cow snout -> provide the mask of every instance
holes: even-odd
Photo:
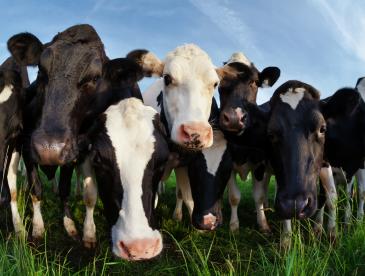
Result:
[[[177,140],[178,143],[183,145],[187,148],[194,149],[199,149],[206,148],[210,147],[213,143],[213,132],[212,128],[208,123],[194,122],[189,123],[181,124],[178,129]]]
[[[162,248],[162,238],[153,238],[151,239],[144,239],[134,240],[129,242],[119,241],[120,257],[123,259],[133,261],[150,259],[156,256],[161,252]]]
[[[32,143],[33,157],[37,160],[39,164],[44,165],[63,165],[72,161],[76,158],[76,154],[73,145],[72,147],[71,139],[64,139],[60,140],[58,139],[35,135],[32,138]]]
[[[192,222],[193,226],[197,229],[207,231],[212,231],[216,229],[219,225],[221,223],[221,219],[215,214],[209,213],[205,215],[193,215]]]
[[[288,198],[278,198],[276,201],[276,209],[279,215],[284,219],[290,219],[295,217],[299,219],[305,219],[312,216],[317,208],[315,203],[312,197],[308,196],[298,196],[298,197],[294,199]]]
[[[247,123],[247,113],[242,111],[240,107],[235,109],[231,109],[230,111],[222,111],[220,115],[220,123],[221,127],[225,130],[234,132],[238,132],[242,131],[245,127]]]

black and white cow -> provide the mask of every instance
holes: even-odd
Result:
[[[64,223],[67,233],[73,237],[77,237],[77,231],[71,216],[68,205],[69,186],[73,168],[70,164],[78,158],[79,152],[80,134],[86,121],[92,121],[92,117],[103,111],[112,102],[121,98],[120,92],[113,93],[115,84],[111,81],[100,81],[103,71],[103,66],[108,63],[101,40],[94,29],[88,25],[76,25],[55,36],[51,42],[43,45],[35,36],[25,33],[16,35],[9,40],[8,45],[9,49],[15,58],[22,64],[32,65],[37,64],[39,68],[37,79],[27,92],[36,95],[27,108],[27,119],[25,123],[25,135],[23,151],[28,173],[29,183],[33,183],[31,192],[34,210],[32,237],[39,238],[43,235],[44,227],[40,209],[41,184],[38,177],[36,164],[51,166],[62,165],[61,170],[60,194],[65,213],[64,218]],[[95,225],[93,219],[93,211],[96,199],[95,188],[88,166],[83,165],[84,183],[84,199],[86,206],[86,214],[83,239],[85,246],[92,247],[95,243]],[[132,96],[142,98],[135,80],[132,84],[125,81],[122,91],[127,92]],[[129,60],[114,60],[113,64],[124,63],[130,70],[140,66]],[[110,74],[123,74],[127,76],[130,72],[121,70],[115,70],[110,66],[106,66],[106,70],[111,70]],[[95,98],[103,97],[103,108],[97,109],[93,106]],[[139,79],[143,77],[142,69],[131,71]],[[107,89],[111,92],[105,97],[104,93],[97,93],[97,85],[100,92]]]
[[[181,219],[183,200],[187,207],[194,226],[200,229],[213,230],[221,221],[219,202],[223,193],[225,185],[229,179],[231,167],[231,159],[227,151],[227,143],[217,126],[219,111],[213,99],[213,93],[219,82],[219,77],[215,68],[207,54],[197,46],[192,44],[188,44],[178,47],[167,55],[164,62],[158,61],[152,54],[145,51],[135,51],[129,55],[140,61],[153,58],[153,62],[149,62],[151,74],[163,77],[155,82],[143,95],[145,102],[161,112],[161,118],[172,142],[170,148],[179,159],[179,163],[175,169],[177,188],[177,202],[174,214],[174,218]],[[208,191],[206,187],[216,186],[216,189]]]
[[[240,201],[240,193],[235,178],[236,172],[240,174],[241,179],[245,180],[249,171],[254,171],[260,162],[265,159],[261,152],[266,143],[266,123],[261,120],[261,111],[257,112],[257,105],[256,101],[258,88],[272,87],[280,76],[280,69],[276,67],[268,67],[259,72],[253,63],[242,53],[238,53],[233,54],[223,67],[218,70],[221,77],[221,79],[218,89],[219,92],[221,113],[219,118],[220,126],[224,132],[229,143],[236,146],[231,146],[233,159],[236,165],[228,184],[228,190],[231,209],[230,230],[235,231],[239,229],[239,222],[237,212],[237,208]],[[270,175],[266,174],[258,179],[253,173],[253,192],[257,215],[257,221],[261,232],[271,232],[264,213],[264,204],[267,187]],[[262,109],[267,109],[267,105],[264,105]]]
[[[358,218],[362,219],[363,213],[363,207],[365,196],[364,176],[365,144],[365,134],[364,130],[365,122],[365,105],[364,101],[365,89],[365,78],[359,78],[355,88],[344,88],[339,90],[333,95],[321,101],[321,108],[327,123],[327,127],[325,149],[325,158],[332,166],[340,168],[344,171],[346,178],[347,185],[346,189],[347,193],[347,203],[345,211],[345,222],[349,223],[352,213],[351,208],[352,188],[353,184],[352,177],[356,174],[358,178],[359,194]]]
[[[77,159],[79,153],[78,144],[78,134],[92,97],[96,90],[97,82],[101,76],[103,63],[107,60],[102,42],[93,27],[89,25],[76,25],[65,30],[54,37],[51,42],[43,44],[33,35],[29,33],[19,33],[8,40],[8,48],[17,62],[23,65],[38,65],[38,77],[26,92],[35,97],[27,107],[24,124],[23,155],[27,170],[31,191],[34,214],[32,238],[38,239],[44,235],[44,225],[40,209],[41,193],[41,185],[37,170],[38,165],[55,166],[64,165],[61,169],[67,177],[60,181],[60,195],[65,212],[64,223],[68,234],[73,237],[77,236],[77,231],[72,220],[68,204],[68,193],[73,166],[69,164]],[[93,212],[96,196],[92,196],[95,190],[94,185],[84,170],[85,180],[84,187],[86,210],[86,217],[84,227],[84,244],[89,247],[95,245],[95,225],[93,221]]]
[[[17,200],[17,185],[16,176],[18,167],[20,147],[20,136],[23,126],[23,110],[25,98],[24,89],[29,83],[26,67],[20,65],[12,58],[8,58],[0,67],[0,142],[0,206],[7,204],[10,200],[14,229],[17,234],[23,232],[24,228],[18,211]]]
[[[129,260],[136,260],[149,259],[159,254],[162,249],[162,237],[158,230],[154,230],[156,226],[154,219],[154,202],[158,184],[164,171],[164,167],[169,155],[168,146],[165,138],[164,129],[161,124],[158,113],[153,108],[145,106],[139,99],[129,98],[109,107],[94,123],[92,127],[94,134],[89,137],[92,148],[88,158],[90,159],[95,172],[100,197],[103,203],[104,212],[111,229],[112,245],[113,253],[121,258]]]

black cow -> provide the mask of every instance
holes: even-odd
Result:
[[[26,67],[20,65],[12,58],[8,58],[0,67],[0,142],[0,205],[4,205],[10,202],[15,233],[19,234],[24,229],[19,214],[17,204],[17,189],[16,176],[19,162],[20,142],[20,134],[23,127],[23,110],[25,98],[24,88],[28,86],[29,82]]]

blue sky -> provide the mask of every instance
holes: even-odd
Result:
[[[0,20],[1,29],[0,36],[0,58],[2,62],[8,55],[5,42],[12,35],[19,32],[28,31],[38,36],[42,42],[48,42],[57,33],[75,24],[88,23],[94,26],[102,39],[107,53],[110,58],[122,57],[135,48],[143,48],[151,50],[161,58],[169,51],[184,43],[195,43],[207,52],[218,67],[234,52],[241,51],[261,70],[266,66],[275,65],[281,69],[282,75],[274,88],[290,79],[297,79],[308,83],[320,90],[323,97],[330,95],[343,86],[354,86],[358,77],[365,75],[365,2],[361,0],[333,0],[277,1],[257,0],[253,1],[227,0],[164,0],[158,1],[136,0],[132,1],[114,0],[57,1],[47,0],[7,0],[2,2],[3,11]],[[258,102],[262,102],[270,98],[274,89],[266,89],[259,92]],[[143,81],[141,85],[143,90],[150,81]],[[30,74],[34,76],[34,69]]]

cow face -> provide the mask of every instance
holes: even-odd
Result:
[[[260,73],[253,64],[241,53],[235,53],[225,65],[217,70],[221,80],[218,88],[219,92],[221,107],[221,111],[219,120],[220,126],[223,130],[235,133],[239,135],[243,133],[246,128],[250,126],[251,120],[249,113],[251,107],[256,104],[256,100],[258,89],[258,87],[270,87],[276,82],[280,75],[280,70],[276,67],[267,67]]]
[[[21,104],[22,100],[22,82],[20,73],[4,66],[0,66],[0,140],[0,184],[0,192],[1,196],[0,201],[0,205],[1,205],[10,200],[8,187],[7,183],[7,179],[2,176],[7,175],[7,168],[9,165],[11,154],[15,146],[16,140],[22,128],[22,114],[21,112],[22,108]]]
[[[102,42],[94,29],[88,25],[76,25],[55,36],[51,42],[44,45],[33,35],[25,33],[13,36],[8,42],[8,48],[18,62],[25,65],[38,65],[39,69],[36,81],[37,89],[37,97],[41,107],[40,116],[36,128],[31,137],[33,157],[38,163],[46,165],[62,165],[75,159],[78,155],[77,140],[77,134],[87,109],[92,94],[96,91],[97,83],[102,73],[102,66],[106,59]]]
[[[212,129],[208,121],[211,107],[214,90],[218,84],[219,80],[218,76],[210,59],[204,51],[192,43],[178,47],[167,55],[163,64],[154,57],[150,62],[151,74],[159,75],[163,77],[163,85],[162,89],[163,99],[163,113],[166,118],[168,130],[171,136],[172,141],[188,149],[199,149],[206,148],[212,145],[213,141],[213,136]],[[139,60],[145,60],[151,58],[151,53],[141,52],[133,52],[130,54]]]
[[[154,201],[158,183],[162,176],[165,164],[168,158],[168,146],[161,134],[158,114],[150,107],[146,107],[139,100],[132,98],[121,101],[116,105],[109,107],[103,115],[105,130],[100,132],[93,146],[96,153],[94,160],[99,193],[104,205],[104,210],[112,228],[111,232],[114,254],[124,259],[131,260],[149,259],[159,254],[162,249],[162,238],[160,233],[154,229]]]
[[[322,163],[325,138],[326,123],[319,109],[319,93],[316,89],[309,85],[298,81],[289,81],[278,87],[270,101],[271,111],[271,116],[268,125],[268,134],[271,144],[271,153],[270,159],[277,181],[276,209],[283,219],[288,219],[294,217],[301,219],[309,217],[314,213],[317,208],[317,181]]]

